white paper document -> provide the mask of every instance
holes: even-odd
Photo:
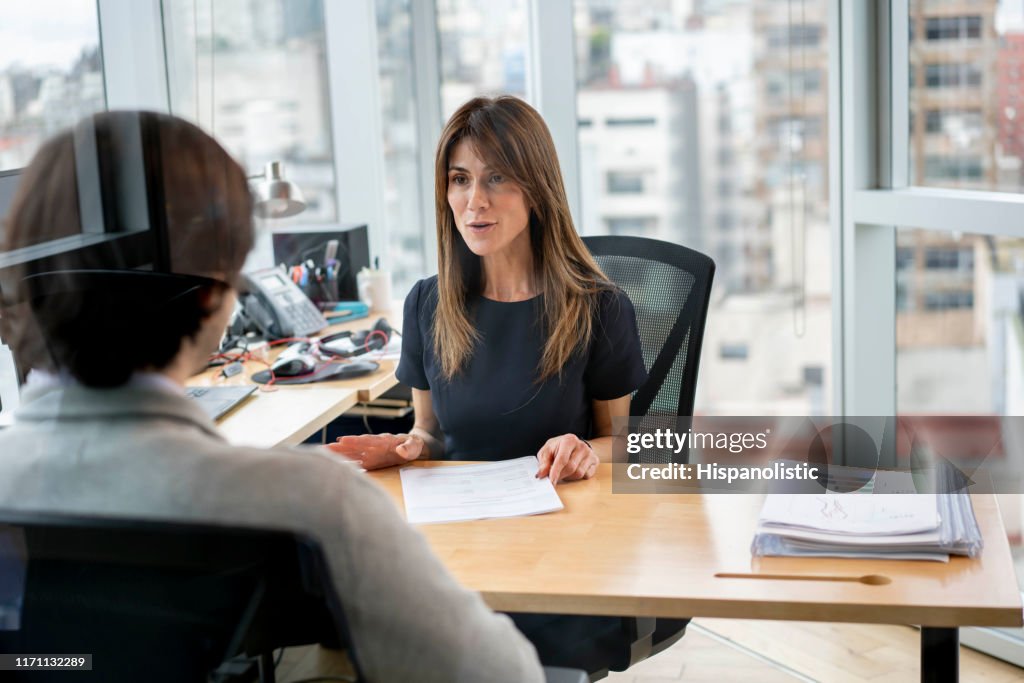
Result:
[[[879,535],[908,534],[938,529],[940,522],[935,494],[906,494],[870,495],[826,493],[819,495],[792,495],[780,494],[767,496],[760,520],[763,525],[815,529],[836,534]]]
[[[426,468],[404,468],[400,473],[407,520],[414,524],[437,523],[533,515],[562,509],[563,505],[548,477],[537,479],[538,460],[534,455],[512,460],[481,464]]]

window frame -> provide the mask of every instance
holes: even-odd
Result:
[[[166,76],[161,0],[95,0],[103,71],[106,110],[134,109],[168,112],[169,95]],[[122,232],[90,222],[88,217],[83,216],[82,233],[0,255],[0,290],[19,265],[27,261],[45,261],[56,254],[76,252],[89,253],[120,253],[129,264],[145,264],[159,258],[160,246],[152,241],[147,231]],[[20,168],[0,172],[0,219],[4,218],[10,209],[24,170]]]
[[[1024,237],[1024,193],[948,189],[910,185],[909,153],[909,0],[867,0],[855,3],[830,0],[830,18],[839,30],[830,32],[830,56],[839,77],[831,81],[830,101],[840,105],[832,110],[830,125],[834,153],[830,161],[839,190],[832,217],[841,266],[834,304],[837,308],[839,371],[838,385],[842,387],[838,404],[841,415],[895,415],[897,408],[895,321],[896,285],[896,231],[901,227],[942,233],[963,232],[968,226],[986,225],[983,235]],[[963,628],[960,641],[1024,666],[1024,629]]]
[[[93,0],[97,10],[98,36],[103,68],[106,109],[140,109],[168,112],[168,94],[165,64],[161,0]],[[8,213],[24,168],[0,171],[0,219]]]

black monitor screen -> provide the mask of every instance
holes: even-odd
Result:
[[[335,258],[338,262],[337,279],[337,300],[350,301],[359,299],[355,276],[361,269],[370,265],[367,225],[358,225],[346,228],[307,230],[298,229],[285,232],[274,232],[273,237],[274,261],[276,265],[284,265],[289,268],[312,261],[315,268],[324,268],[329,242],[337,239],[338,245]],[[315,301],[323,297],[311,296]]]

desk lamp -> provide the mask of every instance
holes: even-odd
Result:
[[[284,179],[283,163],[279,161],[268,162],[263,173],[250,177],[250,179],[262,179],[254,185],[255,212],[259,217],[270,218],[281,218],[293,216],[301,212],[307,207],[300,189],[292,182]]]

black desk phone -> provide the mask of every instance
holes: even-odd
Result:
[[[243,274],[249,291],[243,295],[241,305],[245,314],[268,339],[311,336],[328,326],[327,320],[296,283],[291,280],[282,268],[270,268]]]

